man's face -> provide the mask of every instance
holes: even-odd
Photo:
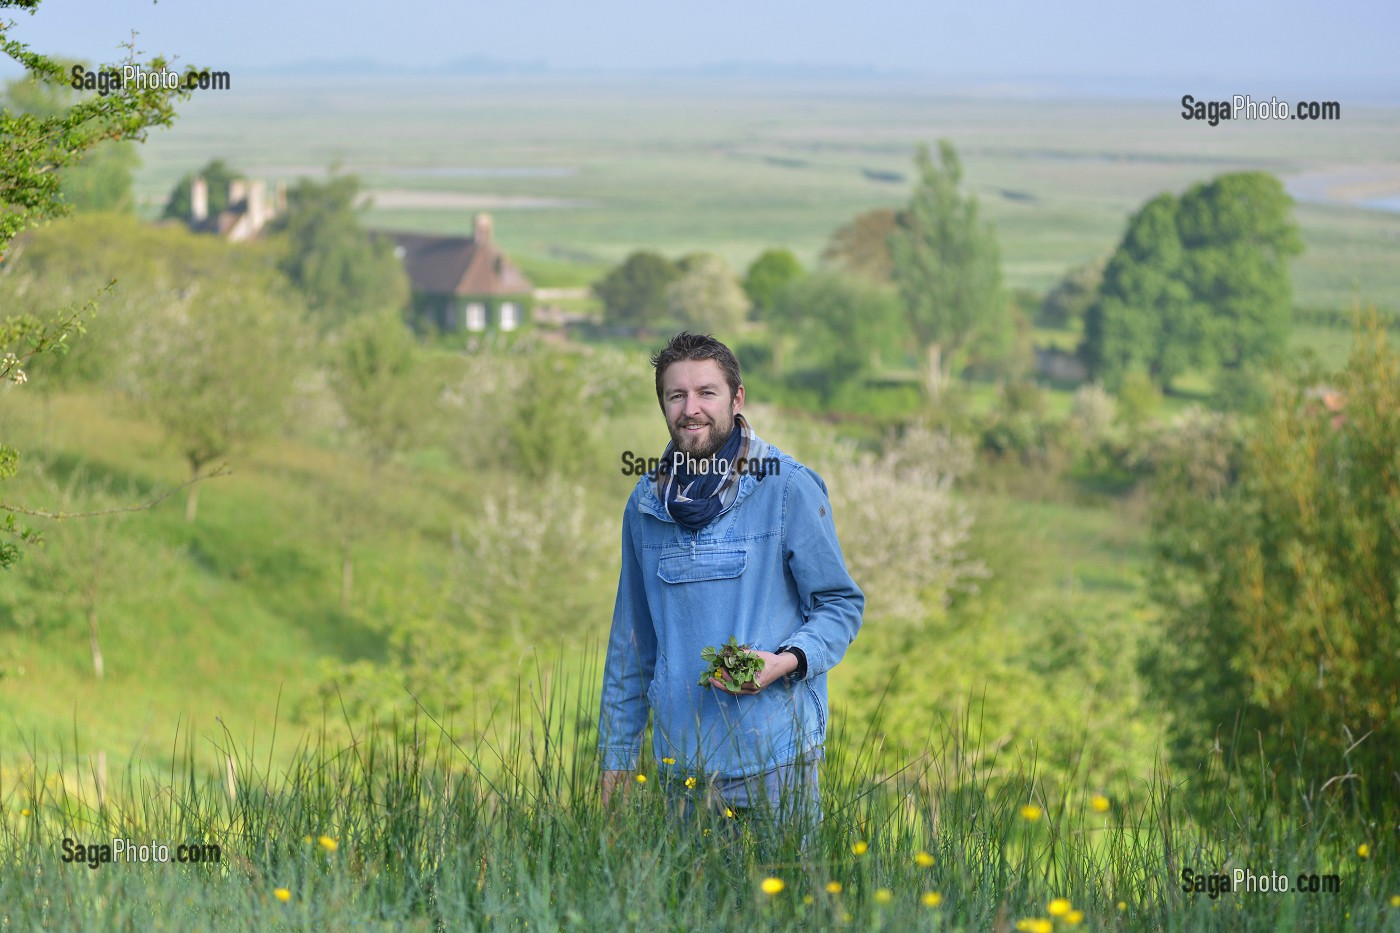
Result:
[[[732,397],[720,365],[713,360],[682,360],[668,366],[663,376],[662,405],[671,437],[677,450],[697,459],[709,458],[721,449],[734,428],[734,417],[742,408],[744,393],[742,385]]]

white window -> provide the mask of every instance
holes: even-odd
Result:
[[[505,302],[500,305],[500,329],[503,331],[511,331],[517,328],[519,323],[517,305],[510,302]]]
[[[484,304],[476,302],[466,304],[466,328],[470,331],[483,331],[486,327],[486,310]]]

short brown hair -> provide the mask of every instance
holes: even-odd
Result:
[[[674,363],[684,360],[713,360],[718,364],[724,375],[731,392],[731,398],[735,397],[742,383],[738,360],[730,349],[711,335],[699,335],[682,331],[674,336],[661,351],[651,358],[651,363],[655,369],[655,384],[658,401],[664,411],[663,390],[663,379],[666,369]]]

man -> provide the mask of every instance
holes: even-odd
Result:
[[[784,819],[799,816],[820,820],[816,775],[827,727],[827,672],[839,662],[860,628],[865,597],[846,571],[825,486],[817,474],[758,438],[740,413],[745,399],[738,362],[727,346],[712,337],[681,332],[653,360],[657,395],[671,438],[655,472],[641,478],[625,506],[621,570],[605,666],[599,737],[604,802],[633,778],[649,708],[653,717],[653,750],[664,788],[684,799],[686,813],[698,799],[723,811],[761,810]],[[752,647],[764,663],[754,682],[738,687],[724,679],[698,683],[708,666],[700,654],[705,647],[725,644],[731,636]]]

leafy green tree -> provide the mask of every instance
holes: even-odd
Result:
[[[1208,339],[1220,364],[1228,369],[1275,360],[1286,345],[1291,322],[1292,287],[1288,261],[1304,249],[1298,228],[1292,217],[1292,201],[1277,178],[1263,171],[1225,174],[1208,183],[1195,185],[1182,196],[1178,215],[1181,240],[1186,253],[1185,272],[1197,302],[1210,308]]]
[[[776,248],[764,251],[748,268],[743,284],[744,290],[752,303],[756,316],[761,319],[765,311],[771,309],[779,292],[790,283],[804,274],[801,264],[789,249]]]
[[[609,322],[643,328],[652,327],[667,311],[666,288],[680,276],[680,271],[674,262],[655,252],[640,249],[634,252],[593,286],[593,291],[604,304],[606,318]]]
[[[1099,300],[1086,311],[1084,344],[1081,353],[1092,373],[1116,390],[1127,373],[1135,370],[1146,372],[1155,384],[1166,386],[1187,368],[1204,365],[1208,351],[1206,309],[1195,301],[1185,275],[1185,253],[1177,228],[1178,201],[1172,194],[1161,194],[1150,201],[1130,220],[1126,234],[1105,269]]]
[[[303,178],[288,194],[288,209],[269,224],[269,232],[283,251],[280,268],[302,293],[314,319],[327,330],[364,313],[400,310],[409,299],[408,280],[389,240],[372,236],[360,225],[358,201],[360,189],[357,177],[335,174],[323,183]]]
[[[1193,765],[1215,749],[1236,760],[1261,751],[1277,777],[1316,794],[1328,785],[1379,811],[1400,802],[1400,734],[1400,631],[1395,610],[1400,603],[1400,459],[1400,357],[1374,320],[1357,339],[1348,368],[1326,384],[1305,380],[1280,390],[1270,408],[1237,439],[1220,431],[1186,429],[1176,456],[1164,460],[1153,509],[1153,599],[1162,609],[1161,633],[1143,668],[1161,703],[1169,710],[1173,748],[1183,763]]]
[[[221,159],[213,159],[196,173],[185,174],[171,190],[162,214],[162,218],[186,221],[192,216],[192,189],[195,178],[202,178],[207,186],[209,216],[216,216],[227,209],[230,183],[245,177],[242,173],[230,167]]]
[[[732,331],[742,323],[750,307],[750,302],[735,274],[721,258],[711,255],[700,255],[687,259],[688,268],[666,288],[666,298],[671,315],[689,328],[706,332]]]
[[[829,399],[845,384],[862,380],[872,371],[881,351],[897,345],[904,332],[900,302],[893,290],[858,277],[829,270],[820,270],[791,282],[775,296],[772,315],[775,369],[782,372],[782,359],[790,349],[797,367],[820,376],[825,397]]]
[[[894,266],[889,239],[898,227],[898,214],[893,208],[877,208],[862,213],[833,233],[821,255],[822,262],[847,272],[863,276],[879,283],[887,283],[893,280]]]
[[[944,139],[939,145],[939,164],[935,165],[926,146],[921,146],[915,159],[921,178],[906,209],[899,214],[896,229],[890,238],[894,279],[903,300],[910,327],[923,348],[926,390],[931,400],[937,398],[942,387],[960,370],[979,343],[1005,341],[1011,324],[1010,308],[1002,291],[999,249],[993,228],[979,218],[977,198],[959,193],[963,170],[952,144]]]
[[[63,112],[43,115],[0,109],[0,262],[6,261],[15,235],[73,208],[64,193],[63,178],[94,148],[108,140],[141,142],[151,126],[168,125],[173,119],[175,103],[186,93],[160,88],[137,88],[134,83],[121,85],[106,95],[91,94]],[[65,346],[70,337],[81,332],[82,309],[70,308],[47,321],[39,315],[5,313],[0,319],[0,380],[17,385],[27,381],[26,365],[37,357]],[[0,49],[37,81],[53,86],[65,86],[71,77],[60,63],[36,52],[9,34],[14,24],[0,18]],[[23,543],[35,539],[32,531],[16,524],[15,515],[26,510],[0,502],[0,510],[7,513],[0,532]],[[15,449],[0,442],[0,482],[16,474],[19,455]],[[0,569],[9,567],[19,555],[19,546],[10,540],[0,542]],[[33,11],[40,0],[0,0],[0,11],[15,9]],[[165,68],[165,59],[156,58],[142,65],[150,70]],[[129,63],[137,64],[132,49]]]
[[[1169,391],[1174,380],[1189,369],[1237,368],[1274,361],[1286,343],[1291,311],[1291,287],[1287,261],[1302,249],[1296,225],[1291,218],[1291,202],[1278,181],[1265,172],[1232,173],[1193,187],[1180,199],[1165,193],[1150,200],[1129,222],[1126,234],[1106,266],[1098,300],[1086,312],[1082,355],[1095,376],[1116,387],[1130,370],[1145,371],[1155,384]]]
[[[131,338],[140,355],[130,368],[130,387],[144,410],[160,424],[185,457],[193,481],[203,476],[208,465],[246,446],[281,426],[301,356],[306,352],[299,309],[284,278],[254,249],[174,229],[163,232],[179,239],[178,264],[168,271],[170,291],[138,324]],[[199,484],[190,484],[185,517],[191,522],[196,518]]]

